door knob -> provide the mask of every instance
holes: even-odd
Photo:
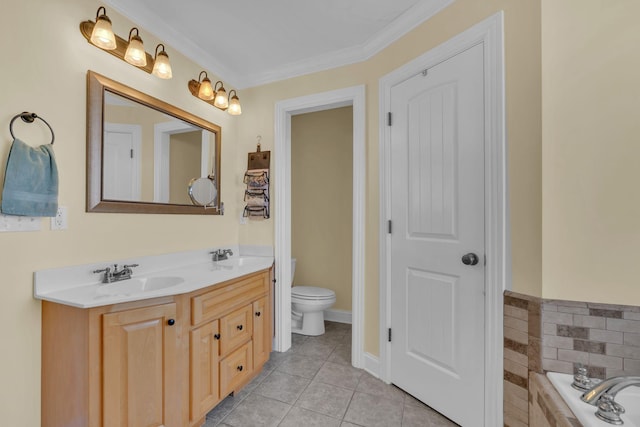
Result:
[[[468,253],[468,254],[463,255],[461,259],[464,265],[474,265],[478,264],[479,260],[478,256],[476,254],[472,253]]]
[[[241,331],[243,330],[243,325],[241,324],[237,326],[237,329]]]
[[[175,323],[175,319],[169,319],[167,322],[169,326],[173,326]]]

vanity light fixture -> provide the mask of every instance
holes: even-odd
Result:
[[[206,71],[202,71],[199,75],[198,82],[199,80],[200,86],[198,92],[198,97],[203,100],[208,101],[214,99],[214,91],[210,80],[207,75]],[[201,80],[202,73],[205,77]]]
[[[221,109],[227,109],[229,105],[227,94],[221,81],[217,81],[214,88],[215,93],[215,97],[214,104],[217,107]],[[220,83],[220,88],[218,88],[218,83]]]
[[[236,90],[231,90],[228,96],[222,81],[218,81],[212,86],[209,78],[206,72],[202,71],[199,75],[198,80],[192,79],[188,82],[188,88],[192,95],[232,115],[241,115],[241,110],[240,102]]]
[[[165,79],[172,79],[172,70],[170,64],[168,55],[165,51],[164,44],[159,44],[156,46],[154,64],[152,74],[160,78]],[[158,51],[161,46],[163,50]]]
[[[230,90],[229,95],[230,95],[229,102],[228,113],[232,115],[240,115],[241,113],[241,108],[240,104],[239,99],[236,93],[236,90]]]
[[[156,50],[156,57],[154,58],[144,50],[142,40],[136,27],[130,30],[128,41],[114,34],[112,30],[111,21],[106,14],[106,9],[101,5],[96,12],[96,22],[88,20],[80,23],[80,30],[82,34],[88,42],[125,61],[148,73],[153,74],[159,78],[168,79],[172,77],[171,69],[168,57],[164,49],[164,45],[159,44]],[[160,45],[162,50],[158,52]]]
[[[125,55],[124,59],[129,63],[135,66],[144,66],[147,64],[146,55],[144,48],[142,39],[140,38],[138,28],[134,27],[130,30],[129,37],[129,43]]]
[[[102,6],[98,8],[96,15],[96,22],[91,33],[90,39],[91,43],[103,49],[108,50],[116,49],[116,43],[115,36],[112,29],[112,22],[106,14],[106,9]],[[99,14],[102,9],[103,13]]]

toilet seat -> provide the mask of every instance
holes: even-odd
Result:
[[[317,301],[320,300],[329,300],[335,298],[335,292],[329,289],[322,288],[318,287],[308,286],[293,286],[291,292],[292,297],[301,300]]]

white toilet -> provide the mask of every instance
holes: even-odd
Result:
[[[292,332],[304,335],[313,336],[323,335],[325,331],[324,324],[324,315],[323,311],[333,306],[336,300],[336,296],[334,291],[324,288],[308,286],[293,286],[291,290],[292,314]],[[292,284],[295,271],[296,258],[291,258],[291,272]]]

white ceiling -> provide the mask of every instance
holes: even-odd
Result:
[[[221,77],[228,85],[240,88],[248,87],[366,60],[455,0],[230,0],[104,0],[113,8],[211,72]]]

